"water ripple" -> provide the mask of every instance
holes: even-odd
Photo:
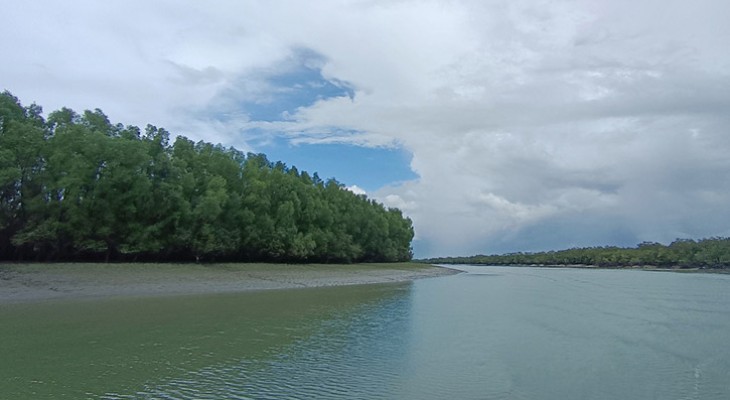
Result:
[[[653,274],[630,271],[590,271],[519,269],[482,269],[483,274],[499,274],[499,279],[474,279],[467,274],[418,282],[409,293],[366,303],[354,311],[330,316],[310,335],[265,357],[244,359],[200,369],[161,383],[154,383],[131,395],[107,394],[104,399],[458,399],[574,400],[591,399],[605,400],[616,399],[721,400],[730,396],[730,350],[724,345],[730,334],[730,280],[675,274]]]

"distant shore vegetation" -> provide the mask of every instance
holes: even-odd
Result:
[[[194,261],[339,262],[391,262],[411,260],[412,222],[399,211],[349,191],[335,179],[325,180],[280,162],[269,161],[264,154],[245,154],[235,149],[178,136],[171,144],[170,132],[148,124],[143,130],[132,125],[112,124],[100,109],[79,114],[67,108],[52,112],[45,118],[39,105],[23,106],[15,96],[6,91],[0,94],[0,260],[51,261]]]
[[[701,240],[679,239],[668,245],[651,242],[644,242],[633,248],[609,247],[574,248],[565,250],[529,253],[511,253],[499,255],[479,255],[464,257],[452,257],[432,258],[418,261],[429,263],[444,264],[516,265],[575,266],[579,265],[605,267],[632,267],[651,266],[661,268],[677,268],[681,269],[700,268],[721,269],[730,268],[730,238],[710,238]]]

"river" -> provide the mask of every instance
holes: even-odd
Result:
[[[6,310],[2,317],[16,324],[15,329],[0,329],[0,339],[17,341],[14,351],[20,365],[0,369],[8,393],[17,398],[31,394],[24,379],[37,374],[31,386],[37,398],[146,399],[557,399],[730,399],[730,275],[651,272],[642,271],[459,266],[465,273],[407,283],[277,291],[228,295],[83,303],[87,308],[79,311],[79,305],[25,305]],[[31,314],[46,321],[29,328],[16,316]],[[41,346],[38,332],[23,339],[12,336],[24,328],[34,332],[47,329]]]

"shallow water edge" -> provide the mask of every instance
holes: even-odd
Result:
[[[424,264],[411,263],[355,264],[350,265],[336,264],[132,264],[63,263],[59,264],[12,264],[0,264],[0,304],[62,300],[174,295],[226,293],[267,290],[401,282],[422,278],[454,274],[460,272],[453,269]]]

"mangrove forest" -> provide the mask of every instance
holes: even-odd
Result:
[[[45,116],[39,105],[23,106],[15,96],[6,91],[0,94],[0,260],[213,261],[348,262],[404,261],[411,259],[412,222],[397,209],[389,208],[365,196],[352,193],[334,178],[326,180],[280,162],[269,161],[264,154],[245,154],[235,149],[178,136],[173,141],[168,131],[149,124],[143,129],[130,125],[114,124],[100,109],[79,114],[65,107]]]
[[[577,248],[555,251],[528,253],[521,252],[496,255],[480,255],[464,257],[453,257],[433,258],[419,261],[430,263],[451,264],[506,265],[528,265],[571,266],[578,265],[608,267],[633,267],[650,266],[662,268],[692,268],[707,269],[730,268],[730,238],[723,238],[718,237],[698,240],[688,239],[678,239],[668,245],[651,242],[644,242],[632,248],[612,247],[599,247]]]

